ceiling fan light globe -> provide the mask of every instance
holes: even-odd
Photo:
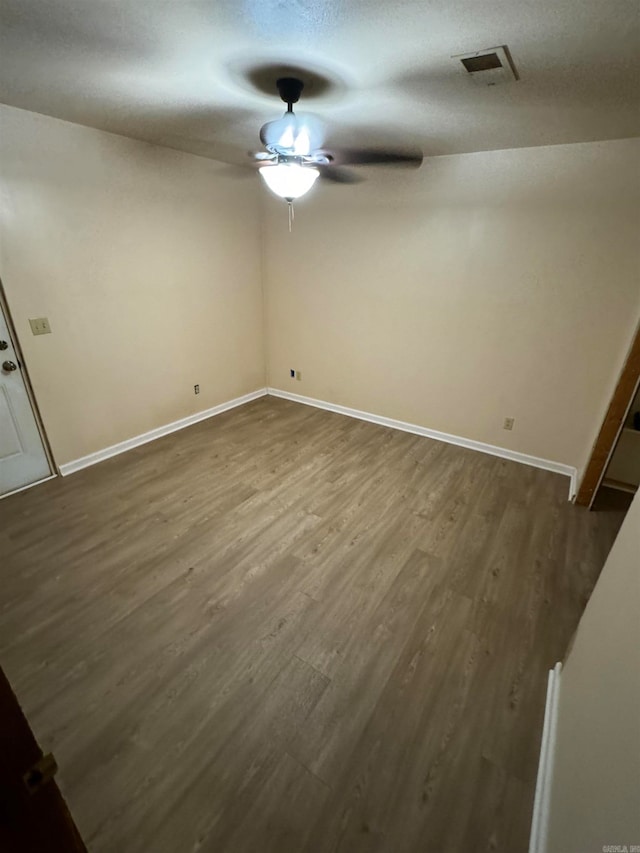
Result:
[[[270,190],[279,197],[289,200],[297,199],[307,193],[312,187],[319,175],[318,169],[310,166],[305,166],[294,163],[280,163],[274,166],[262,166],[258,171]]]

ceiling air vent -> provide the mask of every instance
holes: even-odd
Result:
[[[451,58],[460,62],[460,70],[476,84],[483,86],[492,86],[520,79],[518,75],[506,45],[454,56]]]

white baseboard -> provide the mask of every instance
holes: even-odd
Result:
[[[549,810],[552,778],[555,753],[556,733],[559,702],[560,681],[562,665],[559,661],[549,673],[544,722],[538,772],[535,795],[529,849],[529,853],[546,853],[549,819]]]
[[[269,387],[267,393],[274,396],[370,422],[387,427],[423,436],[524,464],[564,475],[570,477],[569,500],[573,499],[576,491],[577,471],[575,467],[496,446],[435,430],[425,427],[373,414],[366,412]]]
[[[576,468],[573,468],[570,478],[569,501],[573,501],[577,494],[578,484],[579,480],[578,471]]]
[[[262,388],[255,391],[165,425],[80,458],[59,466],[61,475],[65,476],[95,464],[166,435],[239,406],[266,395],[268,389]]]
[[[570,480],[570,500],[575,496],[577,473],[574,467],[473,440],[385,417],[272,388],[262,388],[255,391],[206,410],[199,412],[59,466],[61,475],[65,476],[90,466],[171,433],[244,404],[267,394],[388,427],[438,440],[568,476]]]

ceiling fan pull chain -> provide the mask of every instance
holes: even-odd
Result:
[[[289,199],[288,203],[288,217],[289,233],[293,232],[292,231],[292,225],[294,218],[294,214],[293,201]]]

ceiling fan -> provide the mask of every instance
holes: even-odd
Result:
[[[281,77],[276,82],[278,92],[287,109],[282,118],[265,123],[260,130],[260,138],[266,150],[251,155],[259,166],[259,173],[269,188],[277,195],[287,201],[291,209],[293,201],[309,191],[318,177],[337,183],[350,184],[361,180],[357,173],[345,167],[362,165],[419,167],[423,159],[422,152],[415,149],[399,150],[377,149],[323,149],[324,135],[322,123],[311,115],[297,116],[293,110],[293,104],[298,102],[304,86],[300,79],[292,77]]]

